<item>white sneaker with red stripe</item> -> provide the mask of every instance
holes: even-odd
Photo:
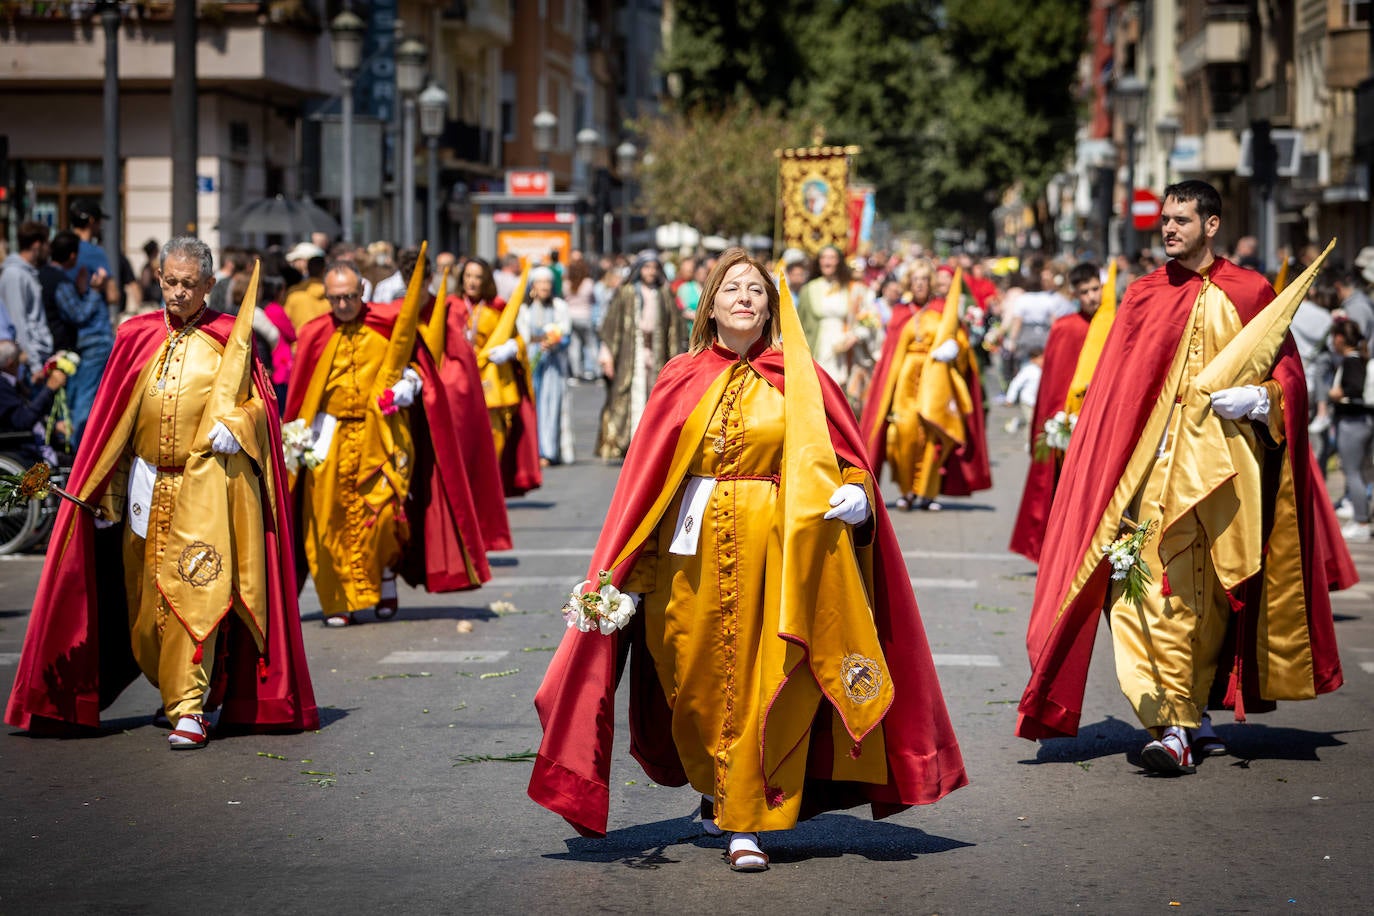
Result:
[[[1196,769],[1187,733],[1181,726],[1170,726],[1160,739],[1149,742],[1141,752],[1141,763],[1147,771],[1162,775],[1180,775],[1194,773]]]

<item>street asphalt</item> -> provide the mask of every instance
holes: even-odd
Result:
[[[995,489],[931,513],[893,514],[972,783],[943,801],[874,823],[865,809],[820,816],[788,833],[763,835],[774,864],[766,874],[731,874],[722,860],[723,842],[701,833],[692,790],[654,785],[628,755],[623,692],[613,764],[609,837],[591,841],[527,799],[525,789],[540,732],[531,700],[565,627],[556,610],[585,571],[619,467],[590,459],[602,389],[586,384],[573,390],[580,461],[547,470],[544,488],[508,504],[517,549],[493,556],[495,579],[479,591],[434,596],[402,589],[399,618],[341,630],[325,629],[312,590],[302,596],[303,627],[323,726],[311,734],[230,736],[190,753],[171,753],[149,714],[160,702],[149,684],[137,682],[105,713],[106,734],[78,740],[37,739],[0,727],[0,913],[676,913],[689,912],[953,914],[1374,913],[1370,878],[1374,844],[1374,545],[1353,547],[1367,582],[1334,597],[1346,685],[1334,694],[1219,728],[1234,756],[1207,759],[1191,777],[1147,777],[1137,763],[1145,735],[1115,684],[1106,629],[1099,633],[1080,736],[1037,744],[1014,737],[1015,707],[1028,676],[1024,637],[1036,570],[1005,550],[1026,468],[1025,434],[1005,432],[1006,410],[991,414]],[[43,557],[34,555],[0,561],[0,683],[12,679]]]

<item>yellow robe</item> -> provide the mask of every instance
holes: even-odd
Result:
[[[622,588],[645,593],[646,640],[672,714],[673,739],[690,782],[698,792],[715,796],[717,823],[726,831],[778,830],[793,827],[798,819],[808,754],[791,754],[766,785],[760,753],[764,717],[808,724],[825,702],[817,692],[785,690],[773,697],[782,665],[779,595],[765,593],[765,563],[770,554],[783,455],[784,397],[743,360],[730,369],[728,382],[687,471],[689,477],[710,477],[718,480],[700,522],[698,547],[690,557],[670,553],[683,494],[676,495]],[[863,755],[851,760],[842,727],[836,725],[834,778],[881,783],[887,779],[880,725],[865,738]],[[872,500],[871,483],[863,470],[843,465],[843,482],[864,485]],[[814,684],[806,671],[793,680]]]
[[[1143,552],[1152,580],[1139,607],[1115,590],[1109,618],[1120,687],[1145,727],[1198,726],[1222,652],[1231,610],[1218,570],[1244,570],[1257,561],[1259,522],[1242,516],[1230,525],[1211,518],[1217,507],[1205,502],[1186,512],[1161,535],[1157,526]],[[1200,372],[1242,327],[1238,312],[1218,286],[1205,282],[1144,436],[1122,479],[1142,480],[1127,510],[1130,517],[1142,523],[1176,518],[1175,505],[1194,505],[1197,496],[1188,492],[1197,476],[1175,462],[1174,449],[1185,414],[1178,406]],[[1283,443],[1282,388],[1275,382],[1265,382],[1271,400],[1267,431],[1273,443]],[[1238,489],[1250,492],[1243,505],[1257,510],[1261,500],[1256,461],[1248,474],[1242,461]],[[1236,421],[1237,436],[1230,439],[1230,447],[1256,452],[1262,448],[1249,421]],[[1125,499],[1132,495],[1120,487],[1107,516]],[[1213,540],[1207,537],[1208,530],[1220,533]],[[1246,574],[1227,576],[1233,582]]]
[[[903,327],[897,347],[906,346],[898,371],[889,412],[892,418],[887,429],[887,458],[892,476],[903,494],[914,494],[918,497],[934,499],[940,492],[940,467],[953,451],[953,442],[920,415],[919,390],[922,372],[940,326],[941,313],[924,307]],[[962,350],[955,364],[961,372],[966,370],[969,357],[966,337],[961,329],[957,337]]]
[[[212,633],[228,608],[183,603],[180,622],[171,611],[159,586],[159,572],[170,567],[164,562],[183,475],[218,370],[223,346],[203,331],[194,331],[168,355],[166,341],[142,370],[124,417],[97,463],[97,468],[114,464],[114,474],[101,503],[109,517],[120,518],[135,511],[147,513],[147,538],[138,536],[130,525],[124,529],[124,569],[132,652],[143,673],[161,692],[166,713],[173,723],[182,716],[202,712],[214,657],[214,640],[208,637],[197,661],[198,643],[190,630]],[[256,396],[222,420],[243,447],[260,454],[259,435],[266,419],[264,404]],[[148,507],[126,507],[128,476],[134,455],[157,470]],[[254,601],[251,611],[236,597],[231,608],[243,618],[261,645],[266,626],[266,601]],[[221,567],[223,557],[196,564],[178,563],[176,568],[185,576],[230,574]],[[249,593],[264,594],[265,583],[241,583]],[[228,537],[207,535],[206,542],[227,544]],[[160,388],[157,380],[164,361],[168,364]],[[183,514],[194,507],[181,506]],[[187,592],[194,603],[195,590]]]
[[[325,297],[323,281],[318,279],[308,279],[289,290],[283,304],[283,309],[297,331],[315,318],[328,313],[331,309]]]
[[[505,444],[519,407],[521,396],[517,378],[517,361],[524,367],[525,377],[530,378],[527,350],[524,340],[517,334],[512,338],[517,344],[516,359],[502,364],[493,363],[482,353],[487,341],[498,325],[502,313],[486,304],[476,306],[469,320],[472,333],[472,344],[475,351],[498,460],[504,452]]]
[[[335,416],[337,423],[325,461],[314,469],[304,469],[303,528],[306,557],[325,616],[368,608],[379,602],[382,573],[396,563],[409,532],[402,507],[408,494],[415,452],[405,424],[394,425],[384,418],[371,392],[388,346],[387,338],[355,320],[338,328],[311,380],[300,415],[310,424],[318,413]],[[380,433],[387,426],[405,433],[388,437]]]

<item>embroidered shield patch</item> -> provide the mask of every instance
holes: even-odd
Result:
[[[216,580],[221,573],[223,564],[221,555],[213,546],[200,540],[189,545],[182,551],[178,563],[178,572],[182,580],[198,588],[207,586]]]
[[[876,698],[882,688],[884,675],[878,663],[872,659],[856,654],[851,654],[844,657],[841,664],[842,679],[846,694],[851,701],[861,704]]]

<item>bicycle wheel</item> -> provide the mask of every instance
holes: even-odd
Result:
[[[40,523],[42,508],[37,500],[30,500],[4,513],[0,513],[0,555],[12,554],[23,550],[31,543]],[[0,453],[0,473],[21,475],[27,470],[27,466],[22,464],[9,454]]]

